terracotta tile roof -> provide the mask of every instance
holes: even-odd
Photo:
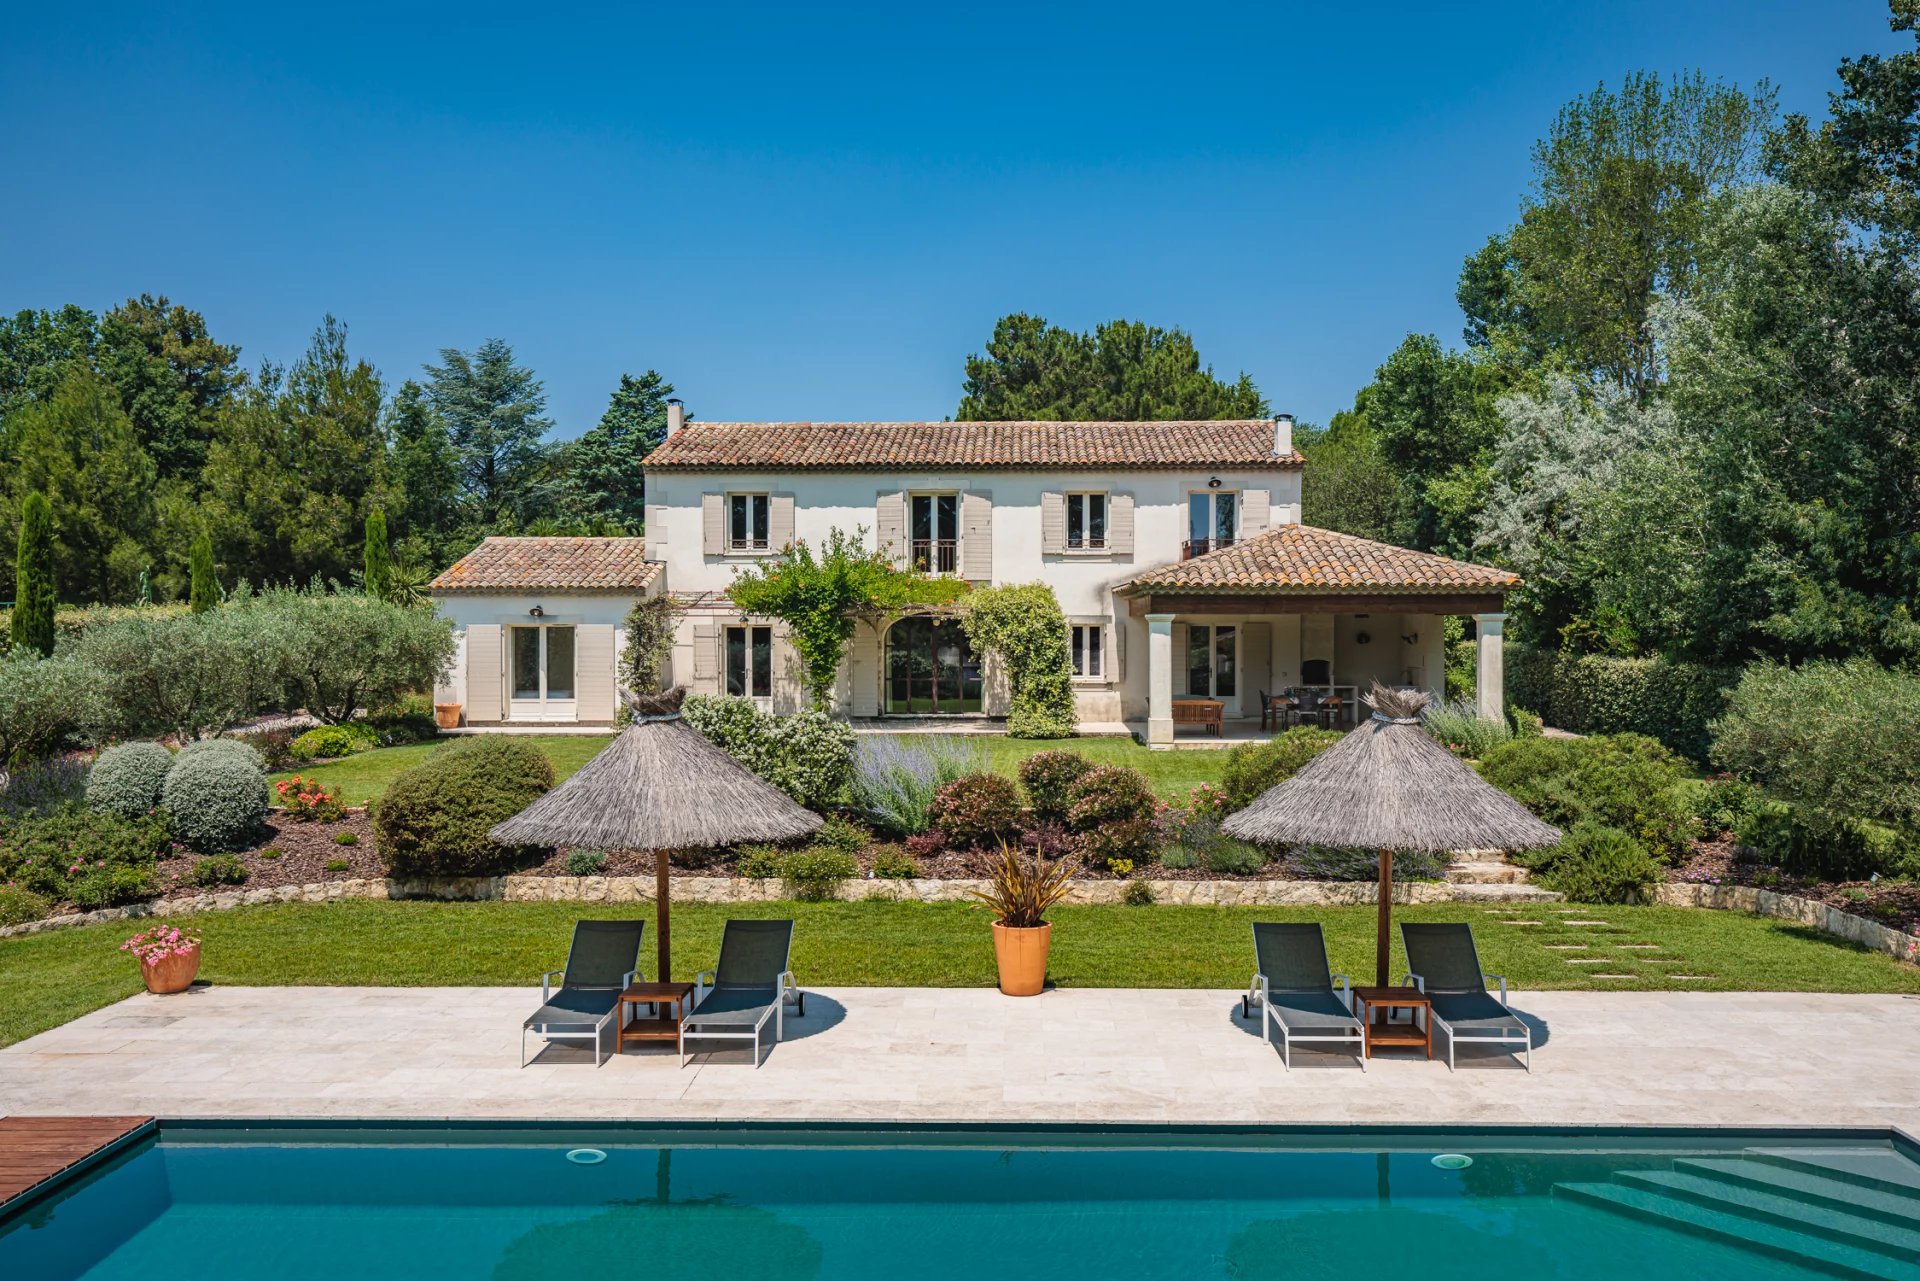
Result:
[[[1299,467],[1304,460],[1298,453],[1274,454],[1275,422],[1259,420],[1106,422],[1015,421],[999,422],[691,422],[645,459],[646,469],[752,469],[893,470],[910,467],[1021,468],[1161,468],[1218,466],[1274,468]]]
[[[636,537],[513,537],[491,536],[433,580],[429,589],[436,592],[592,591],[636,591],[645,587],[663,567],[644,558],[644,540]]]
[[[1312,527],[1291,523],[1219,550],[1146,572],[1133,579],[1127,590],[1131,595],[1146,591],[1201,593],[1271,592],[1310,594],[1365,589],[1375,593],[1448,591],[1501,592],[1520,586],[1521,579],[1513,573]]]

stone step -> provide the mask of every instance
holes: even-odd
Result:
[[[1453,885],[1451,897],[1455,902],[1546,903],[1564,901],[1564,895],[1528,884],[1498,883],[1491,884],[1468,883]]]
[[[1445,870],[1443,879],[1453,884],[1524,884],[1529,878],[1528,870],[1503,860],[1476,860],[1451,863]]]

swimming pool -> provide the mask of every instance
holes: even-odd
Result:
[[[1487,1278],[1783,1278],[1842,1275],[1920,1280],[1920,1162],[1891,1136],[1652,1133],[886,1129],[559,1127],[478,1124],[456,1128],[166,1124],[11,1214],[0,1226],[0,1278],[244,1279],[611,1278],[1052,1278]]]

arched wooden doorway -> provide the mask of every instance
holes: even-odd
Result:
[[[981,665],[958,622],[922,616],[899,620],[889,629],[886,642],[886,683],[882,710],[889,715],[979,714],[984,710]]]

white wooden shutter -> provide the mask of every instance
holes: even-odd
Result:
[[[696,623],[693,629],[693,675],[692,692],[698,694],[716,694],[721,692],[719,675],[720,657],[720,630],[714,623]]]
[[[1129,492],[1116,492],[1109,495],[1108,512],[1108,550],[1115,555],[1130,557],[1134,555],[1135,504],[1133,495]]]
[[[969,491],[961,496],[961,573],[966,580],[977,582],[991,581],[993,574],[993,547],[992,496],[988,491]]]
[[[1270,491],[1263,489],[1249,489],[1242,492],[1239,538],[1244,539],[1253,537],[1268,530],[1270,518]]]
[[[1107,650],[1108,678],[1111,683],[1118,685],[1124,681],[1124,641],[1127,620],[1124,615],[1116,615],[1107,628],[1108,644]]]
[[[791,714],[801,710],[808,704],[803,671],[798,653],[791,641],[791,625],[782,620],[776,620],[772,626],[772,688],[773,711],[783,714]]]
[[[610,723],[615,717],[615,627],[610,624],[583,624],[576,628],[576,676],[577,720]]]
[[[1175,622],[1171,625],[1172,667],[1171,687],[1174,695],[1183,695],[1191,692],[1189,688],[1189,659],[1188,655],[1189,637],[1187,624]]]
[[[795,499],[792,493],[773,493],[769,499],[769,545],[775,552],[789,547],[795,540]]]
[[[1240,652],[1239,659],[1242,672],[1240,699],[1243,709],[1257,709],[1257,701],[1251,696],[1263,692],[1271,695],[1276,691],[1272,678],[1272,628],[1267,622],[1250,622],[1242,625],[1239,635]]]
[[[725,496],[720,493],[702,493],[702,528],[703,554],[710,556],[722,555],[725,550]]]
[[[473,624],[467,628],[467,718],[469,722],[499,722],[502,718],[502,696],[504,683],[502,626],[497,624]]]
[[[1058,491],[1043,491],[1041,495],[1041,529],[1043,554],[1055,555],[1064,553],[1066,536],[1065,494]]]
[[[906,496],[903,491],[883,491],[876,496],[875,536],[877,549],[897,567],[905,567],[909,550],[907,535],[907,510]]]

